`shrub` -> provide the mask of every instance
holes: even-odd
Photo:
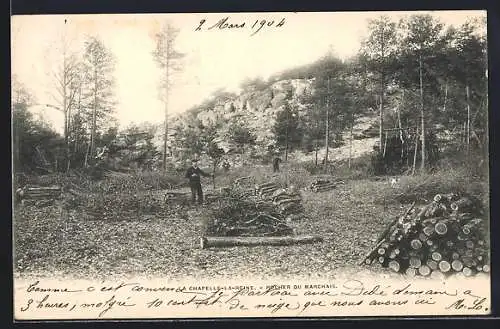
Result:
[[[413,176],[402,176],[396,188],[389,188],[379,191],[377,201],[385,200],[387,202],[395,201],[403,203],[408,203],[414,201],[420,201],[427,202],[433,198],[436,194],[456,193],[462,195],[471,195],[481,200],[484,204],[488,204],[489,194],[488,183],[483,180],[478,179],[470,175],[469,171],[463,167],[454,169],[440,170],[433,173],[421,174]]]

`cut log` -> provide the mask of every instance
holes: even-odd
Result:
[[[483,265],[482,270],[483,272],[488,273],[490,272],[490,266],[486,264],[487,265]]]
[[[467,267],[468,267],[472,268],[475,264],[474,265],[475,261],[472,259],[474,258],[468,257],[464,257],[462,258],[464,266]]]
[[[428,260],[427,263],[426,263],[429,268],[434,271],[435,270],[437,270],[438,266],[438,265],[437,261],[432,260]]]
[[[421,276],[426,276],[430,275],[431,271],[431,269],[426,265],[421,265],[418,269],[419,274],[423,275]]]
[[[267,182],[269,183],[264,183],[256,185],[256,189],[262,189],[264,188],[273,186],[274,187],[278,187],[277,183],[273,182]]]
[[[417,269],[422,265],[421,260],[420,258],[416,257],[411,257],[409,261],[410,267]]]
[[[443,221],[441,221],[437,223],[436,224],[434,228],[434,229],[437,234],[442,235],[446,234],[448,232],[448,228],[445,222]]]
[[[417,270],[414,268],[411,267],[407,268],[405,272],[406,274],[407,275],[411,277],[412,277],[416,276]]]
[[[286,198],[288,199],[284,199],[277,201],[274,202],[279,205],[283,205],[291,203],[300,203],[301,201],[301,199],[299,198],[294,198],[296,199],[290,198]]]
[[[316,236],[283,236],[279,237],[202,237],[200,240],[200,244],[202,249],[213,247],[247,246],[270,245],[290,245],[299,244],[314,243],[323,241],[322,237]]]
[[[451,267],[450,263],[448,261],[442,260],[444,261],[440,261],[438,265],[440,271],[444,273],[450,271]]]
[[[431,226],[427,226],[423,228],[423,232],[426,236],[430,237],[429,236],[433,235],[434,231],[435,233],[435,228]]]
[[[388,267],[394,271],[395,272],[399,272],[400,270],[400,266],[399,262],[393,260],[389,262]]]
[[[464,276],[468,277],[472,276],[473,272],[473,270],[472,269],[468,267],[464,267],[462,270],[462,272],[464,275]]]
[[[445,279],[445,276],[442,272],[438,270],[435,270],[431,272],[430,276],[432,279],[441,281]]]
[[[416,239],[415,239],[413,240],[412,240],[410,244],[412,248],[413,249],[417,250],[421,248],[422,248],[422,242],[420,240]]]
[[[442,256],[441,253],[437,252],[433,252],[431,255],[431,258],[435,261],[440,261],[442,260]]]
[[[451,266],[454,271],[458,272],[462,271],[463,267],[463,263],[459,260],[457,259],[452,262]]]
[[[468,249],[473,249],[474,247],[474,242],[470,240],[467,240],[465,244]]]

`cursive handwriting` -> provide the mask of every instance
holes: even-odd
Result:
[[[98,318],[126,313],[168,309],[165,314],[174,314],[178,309],[181,315],[187,312],[195,312],[203,308],[218,312],[230,312],[225,314],[245,314],[280,315],[299,316],[321,314],[335,314],[340,311],[355,315],[358,309],[376,314],[393,313],[396,308],[403,310],[412,305],[426,307],[433,312],[437,309],[442,311],[477,314],[487,312],[489,305],[489,299],[473,289],[464,289],[438,288],[427,285],[423,287],[414,283],[407,283],[399,285],[367,284],[357,278],[338,282],[297,284],[247,285],[180,286],[156,285],[147,285],[137,282],[104,283],[85,286],[75,289],[59,286],[52,286],[35,281],[24,287],[25,299],[17,306],[21,313],[35,314],[60,313],[69,314],[80,312],[87,315],[94,314]]]
[[[251,31],[251,36],[255,35],[264,29],[278,29],[284,26],[286,22],[286,18],[281,18],[280,20],[258,19],[254,20],[247,24],[247,21],[235,21],[233,20],[228,16],[218,20],[215,24],[207,23],[207,19],[201,19],[194,31],[213,30],[240,30],[247,29]]]
[[[36,282],[30,284],[26,290],[26,291],[30,293],[33,292],[56,292],[69,293],[80,292],[83,290],[72,290],[65,287],[61,288],[62,287],[48,287],[50,288],[40,286],[40,281],[34,281]]]

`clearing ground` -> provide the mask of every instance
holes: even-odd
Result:
[[[188,207],[167,216],[161,213],[141,214],[136,217],[108,220],[98,217],[89,217],[75,211],[64,212],[56,206],[37,208],[27,206],[17,209],[15,215],[15,241],[14,270],[17,276],[55,276],[59,275],[86,278],[106,277],[159,276],[173,278],[224,278],[253,277],[267,279],[274,277],[288,277],[333,278],[338,271],[356,273],[363,269],[357,264],[363,259],[387,224],[402,211],[403,206],[396,203],[386,205],[376,202],[377,193],[388,186],[386,181],[357,180],[347,182],[328,192],[316,193],[303,191],[303,202],[306,215],[291,224],[295,230],[295,234],[318,234],[324,238],[323,242],[313,244],[286,246],[235,247],[212,249],[200,249],[199,238],[204,235],[202,216],[208,206]],[[375,267],[374,271],[389,273],[388,271]],[[161,197],[163,191],[158,191],[157,196]]]

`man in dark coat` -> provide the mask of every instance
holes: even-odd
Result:
[[[277,156],[276,156],[273,161],[273,172],[279,172],[279,164],[281,163],[281,159]]]
[[[196,195],[198,198],[198,203],[202,205],[203,199],[203,194],[201,184],[201,176],[212,177],[212,175],[208,174],[201,170],[198,166],[198,160],[193,158],[192,162],[192,166],[188,168],[185,177],[189,179],[190,186],[192,195],[192,204],[196,203]]]

